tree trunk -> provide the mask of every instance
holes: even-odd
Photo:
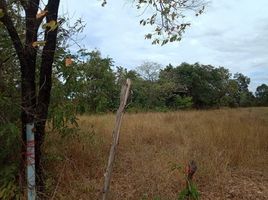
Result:
[[[57,22],[59,4],[60,0],[49,0],[44,10],[46,10],[47,14],[40,18],[36,18],[39,7],[40,0],[20,1],[25,11],[26,27],[25,32],[26,30],[25,44],[23,45],[21,40],[9,14],[6,0],[0,0],[0,7],[3,11],[4,15],[0,19],[7,29],[7,30],[12,41],[20,62],[21,70],[21,123],[22,127],[21,142],[21,157],[22,155],[20,166],[20,185],[22,189],[25,184],[26,148],[26,123],[35,123],[35,160],[37,184],[39,192],[44,190],[44,179],[41,162],[42,157],[41,148],[44,140],[45,130],[45,126],[48,114],[48,109],[50,101],[50,93],[52,84],[51,80],[52,72],[52,66],[56,47],[57,29],[52,31],[48,29],[45,32],[45,39],[46,43],[43,48],[41,61],[39,87],[38,94],[36,90],[36,67],[37,69],[36,61],[37,53],[36,48],[32,46],[33,42],[37,41],[37,35],[39,27],[44,17],[46,17],[47,23],[53,20]]]
[[[25,182],[25,168],[27,163],[26,162],[26,124],[29,123],[33,123],[34,121],[35,110],[36,102],[36,95],[35,90],[36,92],[35,81],[35,65],[34,65],[30,63],[29,62],[27,66],[23,65],[21,65],[21,121],[22,125],[21,140],[21,150],[20,171],[20,183],[21,189]],[[25,61],[27,64],[27,56]]]
[[[46,121],[48,116],[48,112],[50,101],[50,97],[52,85],[52,68],[56,46],[57,38],[57,29],[54,31],[50,31],[46,30],[45,37],[46,44],[43,49],[41,60],[41,63],[39,79],[39,87],[37,99],[36,116],[36,131],[35,136],[36,144],[35,148],[36,170],[37,177],[36,182],[39,192],[43,193],[45,188],[44,187],[44,174],[42,166],[42,145],[44,141],[45,133],[45,129]],[[57,21],[59,4],[60,0],[50,0],[47,5],[48,15],[46,19],[48,23],[52,20]]]
[[[42,145],[44,141],[45,131],[45,121],[40,121],[35,124],[36,131],[35,134],[35,142],[36,140],[35,147],[35,155],[36,177],[36,181],[37,191],[41,194],[43,194],[45,190],[45,185],[44,183],[45,177],[42,165]]]

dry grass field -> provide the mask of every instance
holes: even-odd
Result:
[[[201,194],[201,199],[208,200],[242,199],[263,200],[268,199],[268,108],[247,108],[243,109],[229,109],[202,111],[187,111],[163,113],[149,113],[125,114],[123,120],[121,131],[119,147],[117,152],[109,195],[111,200],[151,200],[155,199],[168,200],[177,200],[178,193],[185,187],[184,175],[178,170],[171,170],[174,164],[185,166],[189,160],[195,160],[198,166],[194,179]],[[47,155],[46,162],[47,179],[46,184],[49,192],[47,196],[51,199],[80,200],[85,199],[100,199],[106,165],[108,157],[115,117],[112,113],[105,115],[83,116],[79,118],[80,131],[71,137],[62,138],[54,133],[48,133],[45,149]]]

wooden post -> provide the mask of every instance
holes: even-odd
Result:
[[[112,170],[112,166],[114,162],[116,150],[118,145],[120,132],[121,123],[122,123],[123,112],[126,105],[130,89],[131,82],[130,79],[127,79],[125,84],[122,87],[120,97],[120,105],[117,111],[116,116],[115,126],[113,132],[113,139],[109,155],[108,163],[106,171],[104,175],[105,179],[104,181],[103,194],[102,199],[105,200],[106,200],[108,195],[111,177]]]

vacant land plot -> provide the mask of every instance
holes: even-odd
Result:
[[[121,131],[120,142],[116,157],[110,191],[110,199],[117,200],[131,199],[135,200],[158,199],[164,200],[168,199],[172,200],[177,198],[178,194],[184,187],[185,183],[183,173],[179,170],[171,170],[174,164],[184,167],[189,160],[195,160],[198,165],[198,169],[194,178],[203,199],[223,199],[268,199],[268,108],[250,108],[246,109],[234,109],[203,111],[187,111],[164,113],[149,113],[127,114],[124,117]],[[63,138],[54,133],[49,133],[45,147],[47,156],[46,163],[48,197],[56,199],[100,199],[104,176],[111,140],[113,126],[115,118],[111,113],[107,115],[81,116],[79,119],[80,129],[76,135]]]

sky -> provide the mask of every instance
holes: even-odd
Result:
[[[90,50],[99,49],[103,57],[109,57],[113,59],[115,66],[122,66],[129,69],[134,69],[146,61],[156,62],[160,64],[164,67],[169,64],[176,66],[183,62],[206,64],[210,64],[217,67],[222,66],[230,70],[232,74],[239,72],[251,78],[250,90],[254,92],[257,86],[263,83],[268,84],[268,0],[210,0],[204,12],[201,16],[188,18],[191,23],[191,27],[187,29],[180,42],[172,43],[162,46],[152,45],[150,40],[145,40],[144,35],[149,32],[152,28],[140,26],[139,22],[143,17],[132,2],[132,0],[107,0],[107,5],[102,8],[100,0],[62,0],[60,7],[60,14],[67,15],[73,20],[81,17],[86,24],[84,31],[81,35],[79,42],[83,48]]]

